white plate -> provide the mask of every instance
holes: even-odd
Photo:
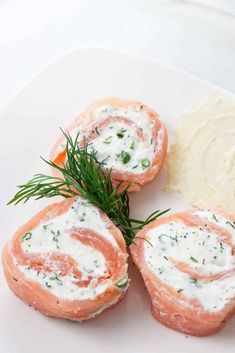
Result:
[[[40,209],[45,202],[31,202],[23,206],[4,206],[16,190],[16,185],[30,177],[34,173],[43,169],[43,164],[39,159],[40,154],[47,156],[50,147],[58,134],[58,126],[64,127],[91,102],[104,96],[114,96],[140,100],[157,110],[171,132],[174,121],[183,110],[194,101],[202,98],[218,88],[206,82],[185,73],[147,59],[124,53],[110,50],[89,48],[75,50],[58,58],[35,77],[8,103],[0,114],[1,124],[0,160],[1,166],[1,210],[0,247],[10,237],[12,232],[36,211]],[[15,297],[8,289],[1,268],[0,305],[0,353],[61,353],[66,351],[88,353],[94,352],[111,353],[141,353],[146,352],[183,353],[234,352],[235,340],[235,318],[229,321],[224,330],[214,336],[203,338],[189,337],[162,326],[152,318],[150,311],[150,300],[141,278],[135,269],[131,267],[130,274],[132,280],[127,297],[114,308],[92,321],[81,324],[45,317],[27,306]],[[173,211],[188,208],[180,196],[165,194],[162,190],[165,180],[163,171],[160,177],[137,194],[131,195],[133,214],[143,217],[155,209],[171,207]]]

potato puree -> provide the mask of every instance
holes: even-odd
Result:
[[[214,93],[201,103],[196,104],[179,119],[174,130],[174,141],[167,158],[167,163],[168,181],[167,190],[181,192],[185,197],[193,206],[202,207],[221,207],[229,211],[235,212],[235,100],[229,97],[225,97],[218,93]]]

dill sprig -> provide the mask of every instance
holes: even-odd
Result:
[[[66,140],[66,152],[67,158],[65,163],[61,166],[56,165],[54,162],[43,159],[48,165],[58,170],[62,174],[61,178],[43,174],[37,174],[29,181],[22,185],[18,186],[19,190],[15,195],[7,204],[17,204],[21,202],[26,202],[30,199],[34,199],[49,198],[57,196],[61,196],[67,198],[79,195],[86,199],[92,204],[103,210],[107,215],[119,228],[123,235],[127,245],[132,244],[135,232],[141,229],[147,224],[154,220],[168,211],[169,209],[162,211],[158,210],[154,212],[144,221],[136,219],[130,218],[130,212],[129,199],[127,191],[128,187],[121,191],[121,182],[114,188],[111,178],[112,169],[104,169],[104,162],[99,162],[96,156],[96,152],[90,148],[90,144],[84,143],[84,147],[79,147],[78,142],[79,133],[73,141],[70,134],[62,131]]]

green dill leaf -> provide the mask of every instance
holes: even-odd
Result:
[[[42,158],[42,160],[61,174],[61,177],[56,177],[49,175],[41,174],[37,174],[29,181],[22,185],[18,186],[18,191],[8,204],[17,204],[21,202],[26,202],[31,199],[52,198],[52,197],[61,196],[65,198],[69,198],[78,195],[82,197],[92,204],[103,210],[122,232],[127,245],[132,243],[136,232],[155,219],[169,211],[169,209],[162,211],[158,210],[154,212],[145,220],[137,220],[130,217],[129,197],[127,192],[129,185],[126,186],[124,190],[120,191],[122,181],[114,188],[111,177],[112,169],[104,169],[104,162],[98,162],[96,155],[96,151],[88,149],[91,145],[85,142],[83,147],[79,147],[78,142],[78,135],[73,139],[70,134],[62,131],[66,140],[66,152],[67,158],[65,163],[61,166],[56,165],[53,161],[49,161]],[[122,152],[123,163],[128,163],[131,157],[127,152]],[[53,233],[53,241],[58,242],[58,234]]]

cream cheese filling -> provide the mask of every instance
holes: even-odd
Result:
[[[92,114],[92,118],[88,123],[82,122],[79,127],[72,130],[70,135],[74,138],[79,134],[78,142],[80,142],[88,136],[91,129],[92,124],[93,128],[96,123],[98,127],[99,122],[107,118],[112,117],[117,118],[117,120],[109,123],[105,127],[99,128],[94,127],[97,135],[90,144],[90,150],[95,150],[97,153],[97,158],[100,162],[104,162],[105,167],[115,169],[122,172],[129,172],[137,174],[145,172],[152,162],[155,154],[155,148],[153,138],[153,123],[150,119],[147,112],[142,109],[140,104],[129,108],[114,108],[108,105],[104,105],[95,109]],[[136,125],[129,125],[123,122],[118,121],[118,117],[123,118],[127,118]],[[141,139],[137,134],[137,130],[143,133],[144,139]],[[65,146],[63,142],[59,147],[59,151],[63,150]],[[159,132],[159,139],[163,138],[161,132]],[[161,148],[160,140],[156,148]]]
[[[65,275],[61,275],[61,271],[55,266],[52,272],[37,271],[25,265],[19,265],[18,268],[24,273],[26,277],[35,280],[58,297],[66,299],[90,299],[103,292],[112,284],[112,280],[108,279],[101,283],[97,283],[98,277],[107,274],[105,259],[102,253],[91,247],[83,244],[78,240],[72,237],[70,233],[73,229],[84,228],[92,230],[99,233],[109,241],[114,247],[119,248],[114,237],[101,217],[97,208],[96,208],[86,201],[78,197],[70,207],[67,212],[48,221],[41,222],[36,228],[26,234],[22,239],[22,248],[25,254],[31,254],[38,253],[47,255],[53,252],[71,256],[77,262],[77,266],[82,275],[81,280],[85,280],[91,275],[93,278],[87,287],[80,287],[76,284],[76,280],[72,274]]]
[[[222,310],[226,304],[235,296],[235,260],[229,245],[222,241],[220,237],[215,233],[209,232],[202,228],[188,227],[178,220],[170,223],[161,225],[149,231],[147,235],[150,243],[145,242],[144,251],[145,261],[157,277],[162,281],[187,297],[193,299],[197,299],[206,310],[213,312]],[[171,259],[177,262],[183,262],[187,264],[200,275],[207,276],[212,276],[224,272],[233,271],[226,277],[210,281],[206,279],[196,279],[187,273],[182,271],[174,265]],[[199,211],[194,213],[213,222],[213,216],[217,219],[216,224],[222,226],[226,225],[235,238],[235,229],[227,224],[225,219],[218,214],[208,211]]]

